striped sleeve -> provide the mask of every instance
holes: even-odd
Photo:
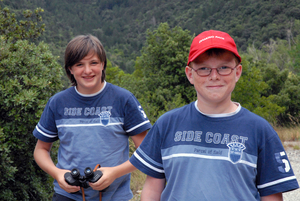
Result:
[[[52,101],[52,98],[50,98],[50,99],[45,107],[45,108],[40,119],[33,132],[33,135],[40,140],[46,142],[53,142],[57,140],[58,140],[58,134],[55,121],[55,116],[50,106]]]
[[[284,192],[292,190],[299,188],[296,178],[293,171],[286,153],[285,152],[281,142],[277,134],[275,132],[273,137],[269,138],[265,143],[263,149],[260,151],[258,159],[258,164],[257,181],[257,187],[261,195],[264,196],[274,194],[280,192]]]
[[[157,124],[155,123],[154,125],[146,136],[141,144],[138,148],[134,153],[130,159],[130,162],[137,168],[144,173],[153,177],[158,178],[165,178],[165,174],[162,162],[161,147],[161,136],[159,133],[159,129],[157,128]]]
[[[41,127],[40,121],[36,126],[33,132],[33,135],[40,140],[46,142],[53,142],[57,140],[58,140],[58,134],[55,132],[50,131],[46,129],[42,126]]]
[[[134,152],[134,153],[130,159],[130,162],[137,168],[144,173],[155,178],[165,178],[163,166],[161,162],[157,162],[152,159],[143,152],[140,147]]]
[[[135,97],[134,97],[132,93],[129,99],[128,99],[126,104],[124,108],[125,108],[124,128],[126,132],[129,136],[133,136],[138,134],[146,130],[150,129],[152,125],[151,124],[144,111],[141,105]]]

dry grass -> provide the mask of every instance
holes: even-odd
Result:
[[[146,175],[140,171],[138,170],[137,170],[131,173],[131,189],[133,193],[134,197],[129,201],[140,201],[140,197],[142,188],[144,184],[146,177]]]
[[[282,142],[287,141],[299,141],[300,139],[300,126],[295,126],[297,127],[274,127],[275,130],[278,134]]]
[[[294,127],[276,127],[274,128],[278,134],[283,144],[285,149],[288,150],[292,149],[297,150],[299,150],[300,148],[300,126],[297,126],[300,124],[296,124],[298,125]]]

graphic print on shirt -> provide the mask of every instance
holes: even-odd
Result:
[[[100,124],[104,125],[105,126],[109,124],[110,123],[110,119],[111,113],[108,111],[103,111],[99,114],[100,118]]]
[[[227,145],[229,149],[228,156],[231,162],[235,164],[241,160],[244,148],[245,149],[246,149],[245,145],[241,143],[237,142],[230,142],[232,143],[228,143]]]
[[[140,104],[138,107],[142,115],[145,119],[147,118],[146,114],[142,108],[142,106]]]
[[[64,110],[64,116],[85,116],[85,117],[89,116],[100,115],[100,113],[106,111],[110,112],[112,110],[112,106],[104,106],[100,107],[94,107],[76,108],[69,108],[65,107]]]
[[[220,160],[225,160],[229,161],[233,164],[244,163],[244,151],[246,148],[246,142],[248,141],[248,137],[234,134],[233,135],[226,133],[223,134],[219,133],[207,132],[204,136],[202,131],[176,131],[174,138],[174,142],[178,143],[181,142],[191,142],[195,143],[195,142],[199,143],[212,144],[215,146],[213,147],[208,147],[199,145],[199,146],[194,148],[193,151],[194,156],[201,158],[206,158]],[[255,164],[250,163],[255,167]],[[218,145],[222,145],[219,148]],[[246,158],[250,158],[247,155]]]
[[[290,171],[291,167],[288,160],[285,158],[282,157],[286,156],[285,152],[283,151],[279,153],[275,153],[275,157],[276,161],[281,165],[278,166],[278,170],[283,173],[288,172]]]
[[[76,108],[64,108],[64,116],[69,116],[73,117],[78,116],[76,117],[83,116],[87,117],[90,116],[99,116],[99,119],[97,118],[94,119],[93,122],[103,126],[108,126],[111,122],[111,116],[113,107],[111,106],[102,106],[100,107],[94,107]],[[87,120],[80,120],[81,125],[83,123],[85,124],[89,122],[90,123],[92,123],[90,119],[85,119]]]

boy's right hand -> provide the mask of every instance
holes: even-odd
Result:
[[[38,140],[34,151],[34,158],[36,162],[43,170],[54,178],[58,182],[59,186],[67,192],[69,193],[76,192],[80,190],[80,186],[72,186],[67,183],[64,178],[64,174],[67,172],[71,172],[68,170],[60,169],[56,167],[52,160],[50,156],[51,146],[52,148],[52,143],[49,143]]]
[[[71,172],[68,170],[62,169],[58,169],[56,173],[55,178],[59,185],[62,189],[69,193],[73,193],[78,191],[80,190],[80,186],[72,186],[68,184],[65,180],[64,175],[67,172]]]

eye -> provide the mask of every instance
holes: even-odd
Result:
[[[231,69],[231,68],[227,66],[223,66],[218,68],[221,70],[224,70]]]
[[[198,68],[197,71],[210,71],[211,69],[212,68],[204,67],[200,67],[202,68]]]
[[[77,63],[73,66],[78,67],[82,67],[82,64],[81,63]]]
[[[100,62],[96,60],[95,61],[91,61],[90,64],[93,65],[98,65]]]

